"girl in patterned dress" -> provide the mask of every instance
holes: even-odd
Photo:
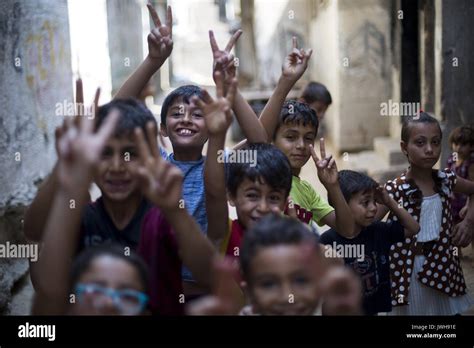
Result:
[[[458,177],[450,169],[440,170],[433,169],[441,154],[442,131],[437,120],[423,111],[417,116],[408,118],[404,123],[401,134],[401,147],[409,162],[409,168],[401,176],[387,182],[385,186],[390,195],[420,223],[421,229],[419,234],[391,246],[390,265],[392,288],[392,301],[393,309],[390,315],[453,315],[468,310],[474,303],[468,294],[459,258],[459,248],[467,246],[471,241],[472,234],[469,226],[474,220],[474,199],[470,200],[466,217],[461,223],[454,226],[450,196],[453,191],[470,195],[474,194],[474,183]],[[387,210],[381,207],[378,213],[379,217],[386,216]],[[389,222],[397,219],[392,213],[388,217]]]

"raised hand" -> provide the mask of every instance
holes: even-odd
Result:
[[[215,75],[216,81],[216,90],[217,98],[214,100],[205,89],[203,92],[202,100],[195,95],[191,100],[191,108],[197,108],[202,110],[208,132],[210,136],[221,134],[225,134],[232,121],[231,107],[233,103],[237,87],[237,79],[232,79],[229,88],[225,92],[223,74],[218,70]]]
[[[146,127],[147,137],[150,145],[147,144],[143,132],[140,127],[135,129],[135,136],[140,153],[139,160],[139,165],[134,170],[135,174],[139,177],[140,186],[143,193],[148,199],[161,209],[168,212],[179,208],[182,197],[182,185],[183,177],[181,171],[175,166],[161,158],[158,147],[156,126],[152,123],[148,123]]]
[[[148,43],[149,55],[150,58],[163,61],[167,59],[170,55],[172,51],[173,47],[172,32],[172,11],[170,6],[167,7],[166,23],[163,25],[156,11],[151,3],[147,3],[147,7],[154,23],[154,27],[151,31],[147,38]]]
[[[234,61],[234,56],[230,53],[235,44],[241,35],[243,30],[237,30],[232,36],[226,46],[224,50],[220,50],[216,41],[214,34],[212,30],[209,31],[209,36],[213,57],[213,77],[216,82],[216,72],[221,71],[224,75],[224,81],[228,86],[236,76],[236,65]]]
[[[119,118],[119,113],[115,110],[110,113],[107,118],[98,131],[94,134],[94,121],[89,117],[85,117],[83,107],[79,107],[74,118],[66,119],[62,127],[56,130],[56,148],[58,155],[58,178],[61,185],[68,190],[72,190],[79,184],[85,184],[92,179],[92,167],[99,161],[101,154],[106,142],[113,132],[116,124]],[[82,82],[78,81],[76,85],[76,102],[83,102],[83,95]],[[100,93],[100,89],[97,89],[95,94],[93,110],[97,110]]]
[[[292,41],[292,50],[290,54],[286,58],[283,65],[282,70],[282,76],[291,80],[295,82],[300,78],[307,69],[308,63],[313,51],[310,48],[307,52],[303,49],[297,49],[297,38],[293,36]]]
[[[386,206],[390,203],[392,199],[388,193],[383,186],[380,185],[376,188],[375,193],[375,199],[377,203],[382,204]]]
[[[311,155],[316,165],[317,171],[318,176],[321,182],[324,186],[329,185],[334,185],[338,183],[338,172],[336,164],[334,158],[332,158],[332,155],[328,157],[326,155],[325,145],[324,138],[320,138],[320,154],[321,158],[318,157],[313,146],[311,144],[310,147]]]

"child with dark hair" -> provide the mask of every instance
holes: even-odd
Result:
[[[455,128],[449,136],[449,143],[453,152],[447,161],[447,167],[459,177],[472,181],[474,181],[474,128],[470,125],[466,125]],[[456,224],[463,220],[468,206],[468,197],[465,195],[453,192],[451,195],[451,206],[453,218],[453,222]],[[474,243],[472,243],[472,248],[474,253]],[[471,263],[474,265],[474,258]]]
[[[240,310],[240,315],[358,315],[361,311],[361,298],[360,281],[353,272],[341,265],[333,266],[323,256],[323,252],[317,240],[317,236],[298,220],[277,214],[268,214],[257,222],[246,232],[241,247],[240,268],[244,283],[244,288],[250,304]],[[193,303],[188,310],[193,315],[213,315],[238,314],[240,308],[236,304],[232,289],[227,286],[235,281],[235,270],[227,263],[221,262],[214,266],[216,276],[213,294]]]
[[[442,134],[439,122],[426,112],[420,112],[418,115],[406,118],[402,126],[401,137],[401,149],[408,159],[409,167],[406,172],[393,180],[388,181],[385,186],[391,197],[397,201],[399,205],[406,209],[421,226],[420,232],[415,236],[408,237],[392,246],[390,253],[390,267],[392,286],[392,296],[393,314],[404,315],[453,315],[467,310],[473,303],[466,291],[466,286],[458,254],[458,248],[466,246],[471,242],[472,235],[470,226],[474,220],[474,201],[470,199],[466,218],[457,225],[453,224],[450,195],[453,191],[470,195],[474,194],[474,183],[459,177],[449,169],[441,170],[432,169],[440,158]],[[382,218],[388,211],[382,206],[377,216]],[[399,218],[390,212],[387,222],[393,222]]]
[[[133,130],[138,127],[145,131],[145,125],[149,122],[156,122],[152,114],[140,101],[133,99],[117,99],[98,108],[98,94],[96,94],[95,109],[95,129],[98,129],[112,112],[118,112],[119,119],[113,135],[108,139],[101,152],[99,162],[94,171],[94,180],[101,192],[101,196],[94,202],[86,204],[81,221],[81,234],[78,246],[78,252],[89,246],[99,245],[105,242],[113,241],[133,250],[138,246],[142,219],[152,206],[143,196],[138,188],[138,182],[132,171],[136,165],[138,149],[135,142]],[[48,214],[53,202],[53,198],[58,188],[57,163],[51,175],[42,186],[27,211],[25,217],[25,234],[28,239],[35,241],[41,241]],[[82,81],[78,80],[76,84],[76,103],[80,108],[84,103],[82,98],[83,92]],[[60,138],[67,135],[68,121],[56,129],[56,148],[58,153],[58,142]],[[79,205],[73,200],[69,205],[73,208]],[[84,117],[78,114],[78,118]]]
[[[352,224],[349,213],[343,204],[340,208],[340,214],[336,214],[334,210],[313,188],[309,183],[299,177],[302,168],[312,155],[315,162],[319,179],[333,156],[326,156],[324,139],[320,139],[321,149],[321,159],[316,156],[313,148],[319,125],[319,121],[314,110],[305,103],[297,101],[284,101],[291,89],[305,71],[313,50],[297,49],[297,40],[293,37],[293,51],[287,56],[282,71],[282,75],[273,93],[261,114],[260,121],[267,132],[270,141],[286,155],[290,163],[292,172],[292,185],[290,196],[297,215],[300,220],[311,225],[315,222],[319,226],[328,225],[341,231],[348,229]],[[339,185],[327,185],[322,181],[328,191],[328,195],[340,196]],[[344,200],[332,199],[336,203]]]
[[[208,224],[205,188],[203,184],[205,160],[201,153],[208,137],[207,131],[203,116],[200,110],[191,108],[189,101],[192,96],[200,97],[202,93],[200,86],[188,85],[177,88],[167,96],[162,106],[160,131],[162,136],[169,137],[174,151],[170,155],[160,148],[162,155],[171,163],[181,169],[184,176],[183,194],[185,207],[196,220],[204,233],[208,232]],[[149,55],[124,84],[115,97],[120,98],[139,95],[146,84],[172,51],[172,20],[171,11],[169,7],[166,25],[162,24],[152,6],[147,5],[156,27],[150,34],[148,38],[149,48]],[[210,43],[213,55],[213,73],[214,81],[217,70],[223,74],[226,88],[230,85],[230,81],[236,76],[236,65],[231,50],[242,33],[239,29],[230,39],[224,50],[220,50],[217,44],[212,31],[209,32]],[[245,135],[252,141],[260,142],[266,140],[266,133],[252,109],[238,90],[231,106]],[[192,296],[201,294],[203,290],[195,282],[189,270],[183,268],[183,279],[185,283],[185,293]],[[213,243],[222,238],[222,231],[215,231],[216,235],[207,235]]]
[[[387,192],[368,176],[354,171],[342,170],[339,174],[339,183],[343,195],[355,220],[352,229],[342,234],[333,228],[321,235],[321,243],[328,245],[336,252],[340,252],[346,264],[353,268],[362,280],[364,297],[363,306],[365,314],[372,315],[382,312],[389,312],[391,308],[389,264],[389,252],[392,245],[412,236],[418,232],[419,226],[417,222],[389,196]],[[387,223],[376,220],[377,203],[385,205],[399,221]]]
[[[148,212],[145,218],[140,251],[150,265],[151,279],[149,285],[144,263],[127,246],[106,244],[97,249],[89,248],[82,252],[72,265],[80,235],[81,211],[87,200],[87,191],[108,139],[113,134],[120,117],[120,110],[112,109],[95,133],[92,120],[77,116],[74,121],[66,122],[63,134],[58,137],[57,187],[45,228],[40,255],[37,262],[30,264],[31,276],[36,292],[33,314],[123,314],[132,315],[143,314],[149,296],[151,313],[176,315],[183,313],[183,304],[178,301],[182,294],[181,271],[181,259],[193,272],[202,284],[210,284],[210,266],[215,250],[209,240],[202,235],[197,224],[179,204],[181,198],[182,176],[179,169],[161,159],[156,142],[156,128],[152,122],[148,122],[145,133],[139,126],[135,130],[139,155],[133,174],[138,178],[139,188],[145,197],[156,206]],[[72,199],[79,207],[72,210],[69,205]],[[150,145],[145,141],[144,132],[150,140]],[[151,256],[154,262],[149,262]],[[150,291],[147,297],[147,287]]]
[[[332,98],[330,93],[327,89],[326,86],[318,82],[311,81],[304,88],[299,100],[307,104],[315,111],[319,121],[322,121],[327,110],[332,103]]]

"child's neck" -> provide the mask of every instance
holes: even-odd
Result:
[[[299,177],[300,171],[301,173],[301,168],[291,168],[292,174],[294,176]]]
[[[106,211],[112,221],[117,229],[121,230],[125,228],[130,222],[138,209],[142,201],[143,197],[141,193],[137,193],[132,195],[129,199],[121,202],[115,202],[110,200],[103,196],[103,203]]]
[[[413,180],[422,192],[424,196],[430,196],[435,193],[434,188],[434,180],[432,174],[432,169],[419,168],[415,166],[411,166],[406,173],[406,177]]]
[[[185,149],[177,148],[173,147],[173,156],[176,161],[181,161],[185,162],[190,161],[197,161],[201,159],[202,157],[202,148],[198,149]]]

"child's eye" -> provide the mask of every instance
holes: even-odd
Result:
[[[298,285],[306,285],[308,282],[308,278],[303,276],[299,276],[294,279],[294,283]]]
[[[102,152],[101,157],[104,158],[108,158],[112,156],[113,154],[113,153],[112,149],[108,148],[105,148]]]
[[[245,196],[251,199],[257,199],[258,197],[258,195],[254,193],[249,193]]]
[[[440,145],[440,140],[434,140],[432,143],[435,145]]]
[[[281,199],[279,195],[272,195],[269,197],[272,202],[279,202]]]
[[[309,142],[314,143],[315,139],[312,137],[307,137],[306,136],[305,141]]]
[[[201,113],[196,113],[198,112],[194,113],[193,112],[192,116],[198,118],[199,118],[203,117]]]
[[[171,114],[171,116],[177,118],[177,117],[181,117],[182,115],[182,114],[178,112],[175,112]]]
[[[290,140],[294,140],[295,138],[296,137],[292,135],[288,135],[287,134],[286,139]]]
[[[276,286],[278,284],[275,281],[271,280],[260,281],[260,287],[267,289],[270,289]]]

